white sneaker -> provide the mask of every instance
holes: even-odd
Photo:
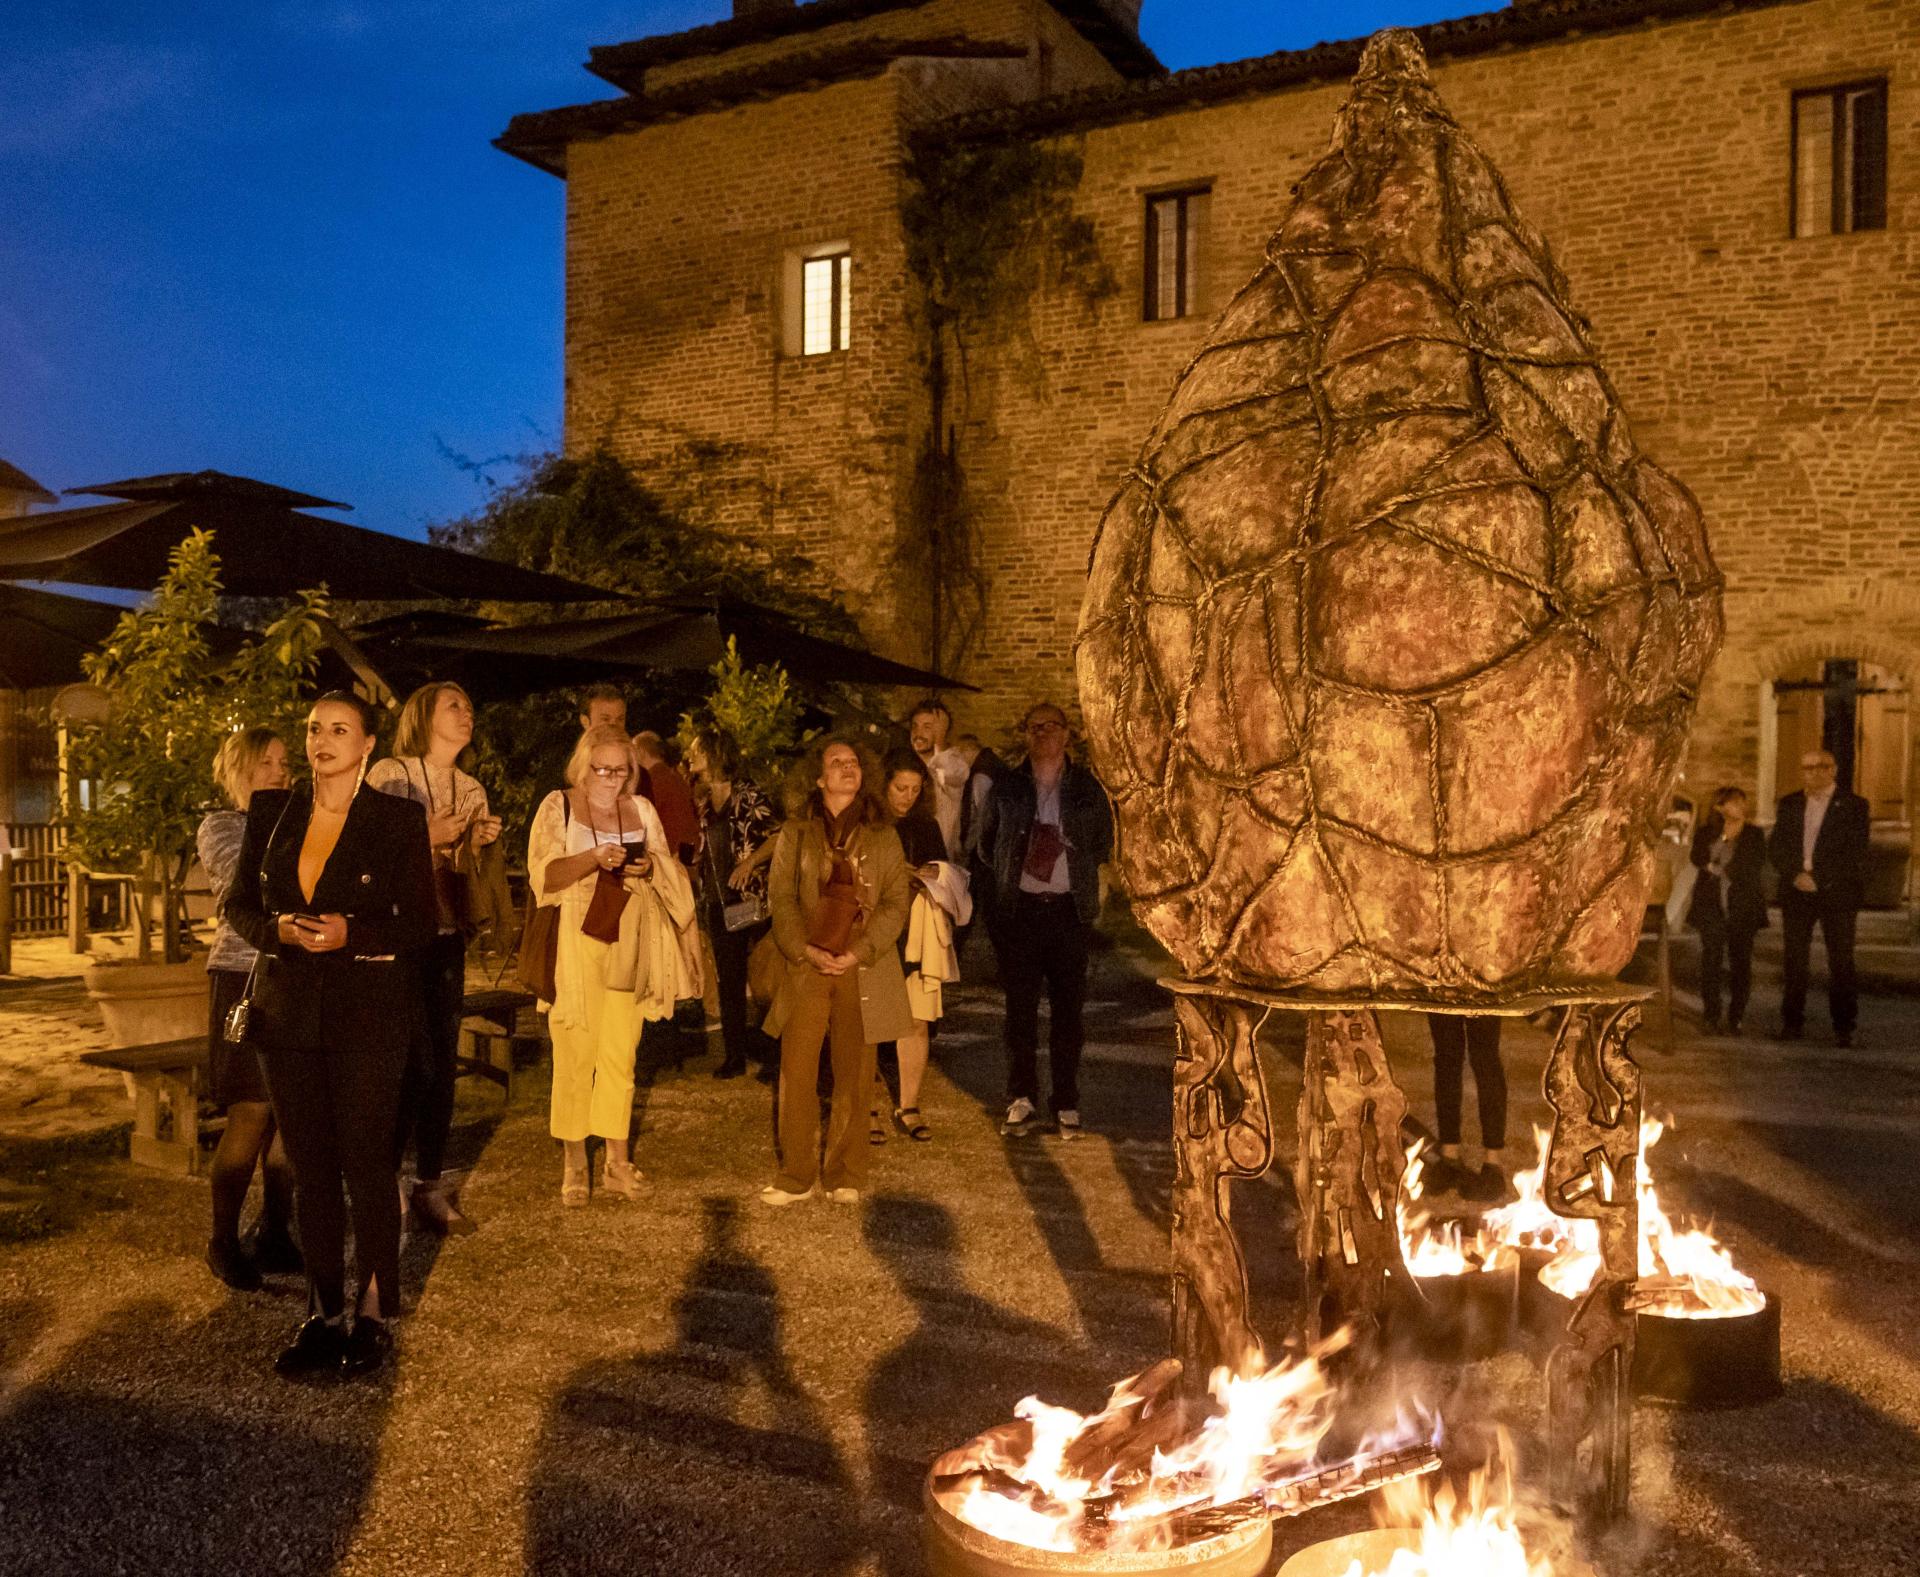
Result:
[[[1055,1113],[1055,1122],[1058,1133],[1064,1139],[1077,1139],[1082,1136],[1083,1130],[1080,1116],[1076,1109],[1065,1109]]]
[[[770,1207],[780,1208],[804,1202],[812,1197],[813,1189],[803,1193],[795,1193],[781,1188],[777,1185],[769,1185],[761,1190],[758,1196],[761,1203]]]
[[[860,1197],[860,1192],[856,1187],[844,1186],[829,1191],[828,1198],[834,1203],[844,1205],[858,1204]]]
[[[1003,1134],[1026,1134],[1035,1124],[1035,1109],[1032,1101],[1023,1097],[1010,1102],[1001,1130]]]

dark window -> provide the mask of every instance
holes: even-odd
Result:
[[[1201,240],[1211,188],[1199,187],[1147,196],[1145,207],[1144,274],[1144,319],[1150,322],[1185,317],[1197,311]]]
[[[802,265],[802,353],[807,356],[845,350],[849,344],[851,319],[850,296],[850,253],[842,253],[806,258]]]
[[[1886,228],[1887,82],[1883,79],[1795,92],[1792,97],[1793,162],[1791,192],[1791,232],[1796,238]]]

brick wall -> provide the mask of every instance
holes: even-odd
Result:
[[[1920,172],[1920,125],[1910,85],[1920,70],[1920,8],[1877,0],[1802,0],[1436,62],[1442,96],[1506,174],[1520,210],[1551,238],[1646,451],[1699,493],[1728,582],[1728,643],[1704,696],[1689,773],[1693,784],[1755,780],[1761,747],[1761,683],[1806,655],[1868,656],[1920,682]],[[900,128],[1034,91],[1024,63],[941,61],[576,146],[570,158],[566,435],[575,450],[605,437],[699,520],[803,548],[851,597],[874,641],[917,658],[921,589],[901,586],[892,562],[912,450],[924,423],[923,370],[898,224]],[[1297,178],[1322,153],[1344,85],[1326,82],[1084,131],[1079,208],[1092,222],[1119,289],[1098,305],[1039,287],[1019,331],[973,335],[961,450],[994,581],[989,624],[965,674],[987,692],[956,707],[963,723],[994,734],[1036,694],[1071,700],[1071,649],[1092,528],[1212,314],[1251,272]],[[1881,72],[1891,77],[1888,229],[1805,241],[1786,238],[1791,89]],[[1142,192],[1191,180],[1213,183],[1200,317],[1156,325],[1139,321]],[[845,238],[855,248],[855,343],[847,355],[797,360],[778,355],[779,257],[788,246]],[[1055,87],[1117,79],[1039,0],[935,0],[832,32],[1053,40]],[[823,46],[825,33],[685,63],[685,73],[747,65],[747,55]]]
[[[1727,580],[1728,641],[1703,699],[1688,776],[1693,785],[1756,779],[1762,682],[1780,655],[1870,655],[1920,683],[1920,218],[1920,127],[1910,85],[1920,67],[1920,10],[1858,0],[1815,0],[1544,44],[1435,66],[1444,101],[1505,172],[1519,209],[1551,238],[1645,450],[1699,494]],[[1212,314],[1257,267],[1261,245],[1286,210],[1289,185],[1323,152],[1342,85],[1312,86],[1085,132],[1080,205],[1122,287],[1091,316],[1079,300],[1041,297],[1032,308],[1034,351],[1004,340],[974,358],[976,395],[965,450],[985,515],[996,597],[986,639],[968,675],[989,690],[970,712],[997,721],[1031,695],[1070,690],[1070,649],[1092,528]],[[1891,78],[1888,229],[1821,239],[1787,239],[1790,90],[1882,71]],[[1142,190],[1192,181],[1213,183],[1202,318],[1158,325],[1139,321]]]

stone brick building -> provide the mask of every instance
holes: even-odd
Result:
[[[907,659],[943,661],[985,691],[956,710],[995,733],[1028,696],[1071,694],[1071,648],[1092,528],[1180,371],[1284,214],[1291,183],[1322,153],[1358,41],[1169,74],[1140,42],[1127,0],[817,0],[805,6],[740,2],[731,21],[595,51],[589,66],[623,97],[514,119],[499,145],[567,181],[566,434],[571,449],[607,442],[673,501],[713,527],[798,547],[839,584],[877,643]],[[1744,782],[1766,796],[1796,786],[1796,753],[1824,737],[1873,803],[1886,853],[1882,901],[1904,884],[1920,761],[1908,700],[1920,670],[1920,146],[1920,7],[1907,0],[1524,0],[1509,9],[1420,29],[1444,100],[1505,173],[1519,207],[1552,241],[1646,450],[1700,495],[1727,580],[1728,641],[1702,701],[1688,785]],[[914,150],[1057,150],[1077,176],[1057,200],[1091,254],[1076,273],[1042,247],[1013,267],[1019,298],[957,326],[936,426],[927,305],[904,208]],[[982,574],[987,608],[966,650],[930,650],[926,491],[914,479],[929,446],[951,454],[966,507],[944,547]]]

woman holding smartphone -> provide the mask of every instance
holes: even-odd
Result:
[[[298,1223],[310,1282],[309,1317],[275,1366],[286,1377],[365,1373],[383,1365],[392,1347],[386,1322],[399,1311],[399,1212],[393,1165],[394,1130],[413,1009],[414,982],[403,956],[434,936],[435,908],[424,812],[409,801],[360,791],[375,742],[373,708],[349,692],[331,692],[314,703],[306,723],[306,751],[312,786],[253,792],[241,854],[224,912],[229,924],[262,955],[252,996],[247,1039],[260,1050],[273,1111],[296,1175]],[[346,1294],[345,1237],[350,1210],[358,1279],[350,1326]]]
[[[501,820],[490,815],[485,788],[456,764],[474,737],[474,707],[462,686],[439,681],[418,688],[402,707],[391,756],[376,763],[368,773],[366,786],[422,805],[433,856],[438,919],[436,936],[412,961],[419,980],[420,1010],[403,1087],[396,1143],[396,1170],[411,1137],[416,1151],[415,1183],[410,1197],[414,1223],[440,1235],[472,1233],[475,1224],[460,1209],[457,1192],[442,1174],[453,1115],[468,936],[465,914],[456,912],[457,882],[456,859],[464,843],[482,847],[500,837]]]
[[[590,1194],[587,1140],[597,1136],[606,1143],[601,1191],[626,1200],[638,1199],[640,1178],[629,1151],[636,1050],[644,1022],[671,1017],[676,1001],[693,993],[677,932],[692,920],[693,896],[685,869],[667,848],[657,811],[635,792],[641,769],[630,738],[618,727],[603,725],[585,730],[567,767],[567,789],[549,794],[536,813],[529,838],[528,881],[539,905],[559,907],[554,976],[555,999],[547,1008],[553,1052],[550,1133],[563,1144],[562,1204],[584,1206]]]

